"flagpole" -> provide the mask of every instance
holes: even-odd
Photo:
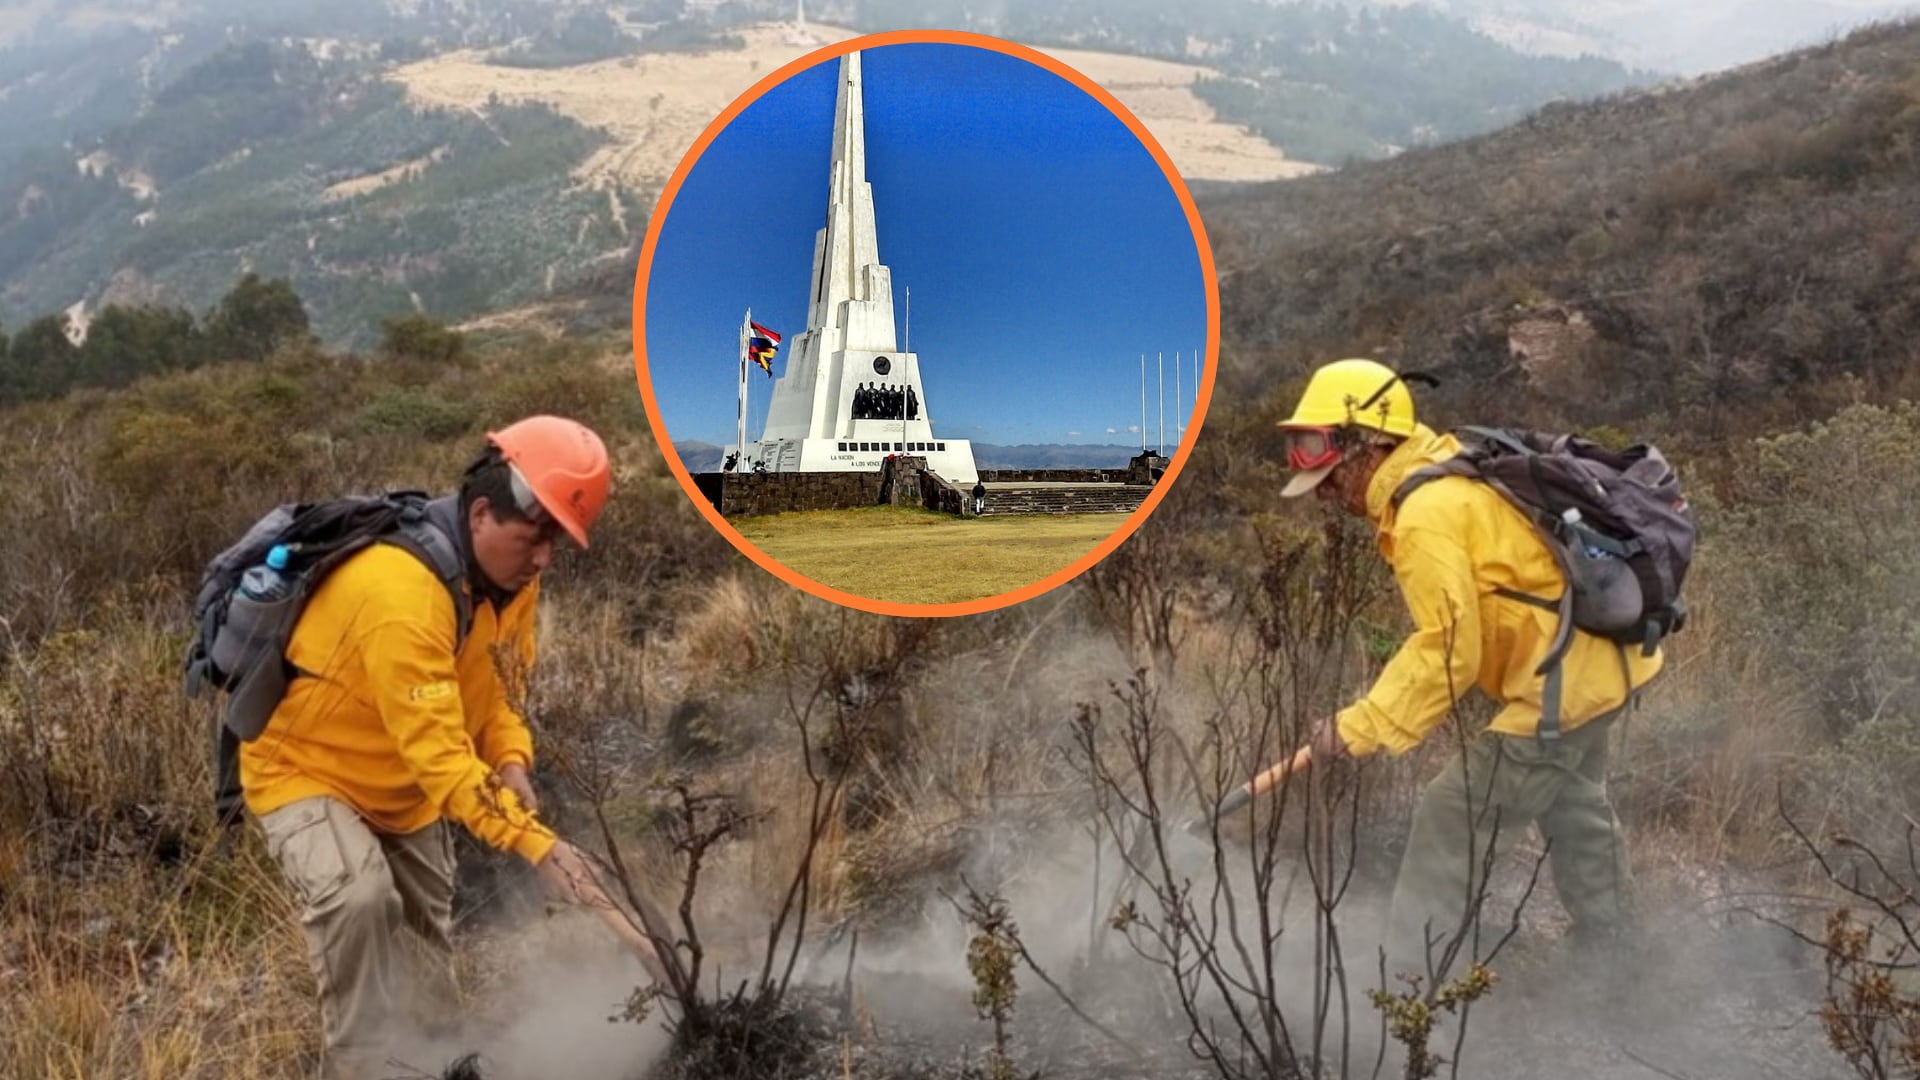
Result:
[[[1202,378],[1200,369],[1201,353],[1196,349],[1194,364],[1194,388],[1195,392],[1194,405],[1197,406],[1198,402],[1198,397],[1201,386]],[[1191,420],[1191,408],[1188,415]]]
[[[912,385],[907,369],[907,356],[911,356],[910,333],[911,294],[909,285],[905,288],[906,304],[905,332],[906,356],[902,357],[902,369],[903,383],[901,415],[902,423],[902,437],[900,453],[904,454],[907,437],[907,390]]]
[[[1158,419],[1157,424],[1159,455],[1164,458],[1164,352],[1159,352],[1158,357],[1158,368],[1159,372],[1158,389]]]
[[[748,308],[741,327],[739,339],[738,396],[737,423],[737,450],[736,467],[745,464],[745,451],[748,403],[747,346],[752,311]]]
[[[1140,431],[1142,439],[1142,452],[1145,453],[1147,449],[1147,436],[1145,427],[1146,415],[1145,375],[1144,353],[1141,353],[1141,419]]]
[[[1201,353],[1196,349],[1194,371],[1195,393],[1195,403],[1197,406],[1200,386],[1202,380],[1200,368]]]
[[[1183,439],[1184,427],[1181,408],[1182,396],[1182,380],[1181,376],[1182,366],[1181,352],[1176,351],[1176,447],[1178,447]]]

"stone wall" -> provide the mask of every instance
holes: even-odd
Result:
[[[876,505],[882,502],[883,474],[876,472],[756,473],[752,472],[708,473],[695,476],[696,486],[723,515],[729,517],[754,516],[803,510],[842,509]]]
[[[928,469],[925,457],[906,455],[889,458],[877,472],[748,473],[697,473],[693,478],[699,491],[727,517],[755,516],[805,510],[844,509],[883,504],[924,507],[958,515],[971,514],[971,490],[961,490]],[[979,477],[986,482],[1040,482],[1150,486],[1161,477],[1168,459],[1145,453],[1133,459],[1125,470],[982,470]]]
[[[986,483],[1007,482],[1115,483],[1128,483],[1128,469],[983,469],[978,471],[979,478]]]
[[[1154,484],[1164,473],[1171,459],[1151,452],[1144,452],[1130,459],[1128,466],[1120,469],[984,469],[979,471],[980,480],[990,483],[1052,482],[1059,483],[1099,483]]]
[[[926,469],[927,463],[924,457],[909,455],[890,456],[884,460],[881,472],[882,486],[879,501],[895,506],[918,506],[923,504],[923,477],[932,475]]]
[[[923,504],[927,509],[964,516],[968,513],[969,507],[966,495],[937,474],[929,470],[920,473]]]

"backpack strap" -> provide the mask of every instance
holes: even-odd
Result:
[[[1412,471],[1404,478],[1391,497],[1391,503],[1396,512],[1410,495],[1432,481],[1451,476],[1458,476],[1473,479],[1484,479],[1473,459],[1469,455],[1461,454],[1443,461],[1427,465]]]
[[[467,563],[456,540],[432,518],[425,500],[409,499],[402,509],[395,531],[384,540],[408,551],[428,567],[448,591],[453,601],[456,614],[455,652],[462,647],[472,626],[474,611],[471,595],[465,586],[468,573]]]
[[[1566,584],[1557,600],[1497,587],[1495,594],[1558,613],[1558,625],[1547,654],[1535,672],[1544,679],[1538,738],[1548,753],[1556,752],[1561,736],[1561,711],[1564,677],[1563,660],[1573,641],[1573,577],[1555,529],[1557,521],[1530,510],[1504,483],[1482,473],[1477,463],[1488,451],[1465,450],[1451,458],[1413,471],[1402,482],[1391,499],[1396,509],[1415,491],[1434,480],[1449,476],[1460,476],[1486,483],[1531,521],[1560,570]],[[1460,427],[1457,434],[1485,446],[1523,456],[1538,469],[1539,453],[1511,431],[1496,427]]]

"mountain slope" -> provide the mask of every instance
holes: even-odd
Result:
[[[1813,44],[1871,22],[1912,15],[1920,6],[1908,0],[1695,0],[1683,5],[1649,0],[1417,0],[1468,21],[1484,33],[1524,51],[1569,56],[1589,52],[1636,65],[1691,74],[1720,70]]]
[[[107,133],[85,152],[44,152],[24,158],[0,183],[0,313],[10,325],[82,301],[92,310],[110,303],[167,302],[202,308],[246,271],[291,278],[314,312],[316,329],[328,341],[359,346],[373,340],[382,318],[424,308],[449,319],[534,299],[592,269],[597,260],[624,258],[639,211],[629,195],[577,189],[567,172],[598,149],[605,137],[542,108],[515,105],[471,112],[421,111],[408,104],[400,90],[354,65],[316,61],[306,50],[257,44],[226,48],[187,73],[138,118]],[[71,178],[78,158],[87,171],[77,183]]]
[[[0,326],[72,309],[81,322],[107,303],[163,303],[204,310],[244,272],[292,279],[328,344],[360,347],[376,339],[381,319],[414,311],[465,321],[524,305],[592,300],[590,318],[605,321],[630,282],[632,253],[661,180],[711,116],[762,73],[809,48],[798,27],[761,21],[788,14],[784,3],[597,5],[506,0],[419,4],[366,0],[314,7],[278,0],[109,0],[93,12],[103,31],[54,6],[41,10],[35,36],[0,55]],[[1190,176],[1242,181],[1313,172],[1304,159],[1332,163],[1473,130],[1557,97],[1620,85],[1623,68],[1527,59],[1430,12],[1349,17],[1332,8],[1277,8],[1242,0],[1171,14],[1139,0],[1080,0],[1053,10],[982,16],[935,1],[915,8],[857,0],[837,12],[865,31],[917,10],[913,23],[976,27],[1038,42],[1105,83],[1139,112]],[[83,60],[93,41],[121,68],[97,71]],[[811,26],[815,41],[853,32]]]
[[[1744,415],[1789,421],[1823,415],[1849,395],[1920,384],[1920,168],[1920,23],[1879,29],[1693,85],[1552,109],[1501,133],[1319,178],[1207,199],[1203,205],[1221,267],[1225,341],[1220,401],[1283,393],[1285,378],[1331,356],[1370,352],[1453,380],[1439,402],[1474,400],[1484,419],[1630,425],[1704,438]]]
[[[855,31],[810,23],[804,36],[791,26],[761,25],[738,30],[739,46],[691,53],[665,53],[546,69],[507,68],[483,51],[456,51],[402,66],[391,74],[416,102],[433,108],[474,109],[491,100],[541,103],[610,135],[611,142],[581,169],[582,178],[593,183],[615,182],[637,188],[659,188],[710,121],[758,79],[823,44],[857,36]],[[1283,151],[1235,124],[1223,122],[1195,87],[1222,75],[1207,67],[1113,54],[1051,48],[1047,50],[1107,88],[1140,117],[1189,179],[1267,180],[1313,173],[1318,167],[1286,158]]]

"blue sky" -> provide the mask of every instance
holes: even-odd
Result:
[[[906,291],[912,289],[911,348],[918,354],[936,435],[997,443],[1133,443],[1140,442],[1140,353],[1148,354],[1148,438],[1154,442],[1158,420],[1158,353],[1165,351],[1166,449],[1176,445],[1175,352],[1182,354],[1184,403],[1193,408],[1192,356],[1206,345],[1205,291],[1196,244],[1171,184],[1124,124],[1084,90],[1036,65],[988,49],[909,43],[864,52],[868,178],[874,190],[881,261],[892,268],[897,328],[907,331]],[[673,440],[731,443],[735,426],[737,330],[747,306],[760,323],[791,339],[805,329],[814,236],[825,220],[837,57],[802,72],[765,94],[723,130],[691,170],[667,215],[648,285],[645,346],[663,419]],[[774,381],[751,369],[749,439],[759,436]],[[783,344],[774,373],[785,374]]]

